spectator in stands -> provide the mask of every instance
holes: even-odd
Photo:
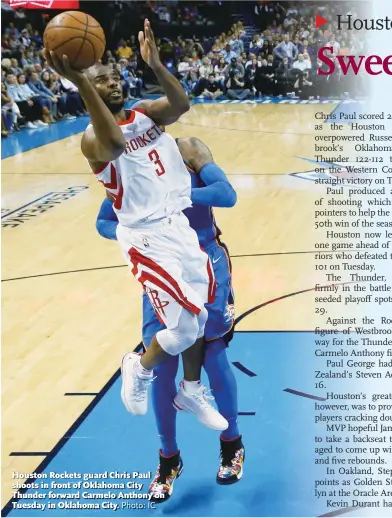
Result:
[[[47,125],[51,120],[51,112],[52,104],[51,99],[47,95],[43,95],[34,86],[27,83],[25,74],[20,74],[18,77],[18,81],[20,88],[19,92],[21,92],[25,99],[29,99],[34,97],[34,101],[38,102],[42,109],[42,121]],[[34,120],[34,124],[41,126],[38,122],[38,125]]]
[[[5,74],[7,74],[11,72],[12,61],[8,58],[3,58],[1,62],[1,67],[3,71],[4,69]]]
[[[19,66],[18,61],[16,58],[12,58],[11,61],[10,71],[15,75],[17,76],[23,72],[23,71]]]
[[[4,120],[7,132],[14,131],[20,131],[19,123],[22,119],[18,104],[9,97],[6,86],[3,82],[1,85],[1,96],[2,110],[4,110]]]
[[[313,84],[308,80],[309,74],[310,69],[311,71],[311,66],[310,61],[304,59],[304,54],[299,54],[297,60],[293,63],[292,68],[292,76],[295,80],[294,87],[296,89],[303,90],[303,86],[309,86]]]
[[[244,77],[245,73],[245,68],[244,64],[242,60],[242,57],[237,57],[236,64],[237,70],[239,70],[241,76]]]
[[[40,35],[38,30],[33,30],[33,31],[30,37],[31,41],[35,44],[37,48],[41,48],[43,45],[43,41],[41,35]]]
[[[18,83],[17,77],[13,74],[8,74],[6,80],[7,93],[10,99],[16,103],[20,110],[20,112],[25,118],[27,120],[26,127],[30,129],[35,129],[39,126],[48,126],[41,119],[43,116],[43,110],[40,104],[26,84],[22,85]]]
[[[191,93],[196,82],[196,77],[192,77],[193,67],[191,58],[185,56],[178,65],[177,70],[179,79],[184,89],[188,95]]]
[[[4,32],[5,36],[9,36],[11,34],[9,33],[14,33],[16,38],[20,39],[20,33],[18,29],[13,22],[10,22]]]
[[[1,55],[4,56],[9,56],[9,58],[12,54],[9,43],[9,38],[3,35],[2,34],[1,43]]]
[[[250,96],[251,92],[250,90],[245,88],[245,84],[242,77],[240,76],[240,72],[237,70],[233,76],[229,78],[226,84],[228,98],[232,100],[245,100]]]
[[[8,45],[11,52],[16,52],[18,49],[22,44],[22,42],[17,38],[16,37],[14,32],[10,32],[8,39]]]
[[[31,40],[30,35],[27,29],[26,28],[21,31],[21,35],[20,39],[22,44],[27,48],[30,47],[31,43]]]
[[[249,48],[251,49],[253,53],[257,54],[259,53],[263,46],[263,40],[260,35],[261,34],[254,34],[254,35],[251,42],[250,43]]]
[[[60,90],[59,78],[55,72],[51,72],[48,70],[44,70],[41,75],[41,79],[46,88],[50,91],[51,95],[57,99],[57,113],[56,115],[58,120],[64,118],[62,117],[70,118],[70,114],[67,114],[66,105],[67,98],[65,93],[62,93]]]
[[[256,71],[256,76],[255,85],[257,91],[264,95],[271,95],[274,91],[274,76],[275,78],[274,71],[275,67],[273,66],[271,61],[269,66],[266,59],[262,59],[261,65]]]
[[[238,32],[234,32],[232,37],[229,42],[232,51],[234,51],[237,55],[238,57],[244,50],[244,44],[240,37]]]
[[[292,91],[294,83],[294,78],[291,72],[291,66],[288,58],[284,57],[282,61],[279,64],[274,73],[276,84],[275,94],[280,95],[286,95],[287,93]]]
[[[256,74],[257,70],[260,66],[256,58],[253,58],[253,59],[250,65],[246,66],[245,71],[245,87],[250,90],[252,91],[256,90],[255,86]]]
[[[199,69],[199,77],[205,79],[209,78],[210,75],[213,74],[213,66],[212,66],[209,58],[205,56],[202,60],[202,63]]]
[[[220,38],[216,38],[214,43],[212,47],[212,52],[215,54],[221,54],[222,52],[222,43]]]
[[[132,48],[128,46],[128,45],[124,39],[121,39],[118,47],[116,53],[119,58],[125,58],[128,60],[132,57],[133,53]]]
[[[298,49],[290,39],[289,34],[285,34],[282,42],[277,45],[274,50],[274,55],[281,60],[284,60],[284,58],[287,58],[289,63],[292,63],[297,57],[298,53]]]
[[[197,67],[198,70],[201,65],[201,60],[200,60],[198,52],[195,50],[193,50],[191,54],[191,58],[193,62],[193,65]]]
[[[137,63],[134,59],[129,63],[124,57],[120,62],[122,62],[121,73],[128,86],[129,92],[132,98],[138,97],[139,99],[142,95],[141,93],[142,85],[142,81],[140,77],[139,78],[136,71]]]
[[[86,113],[84,109],[83,103],[77,87],[70,81],[64,77],[60,76],[60,90],[66,94],[67,104],[67,113],[78,116]]]
[[[287,14],[289,15],[284,19],[283,24],[284,29],[286,29],[286,30],[291,28],[291,26],[295,25],[296,21],[292,15],[291,14]]]
[[[212,72],[207,79],[204,78],[200,80],[202,93],[199,97],[214,100],[222,96],[223,94],[220,83],[216,80],[215,76]]]
[[[29,77],[28,85],[33,92],[43,101],[43,105],[47,106],[50,112],[49,118],[48,122],[54,123],[57,119],[57,99],[52,93],[44,84],[40,79],[38,73],[34,72]]]
[[[228,65],[223,57],[221,57],[217,65],[215,65],[214,70],[215,76],[217,80],[221,83],[222,87],[223,90],[224,86],[224,85],[228,76]]]
[[[225,49],[226,50],[222,51],[222,55],[227,63],[230,63],[232,59],[236,59],[237,57],[237,53],[231,50],[230,44],[226,44]]]
[[[27,51],[25,54],[25,58],[21,58],[21,60],[20,61],[24,69],[27,66],[36,64],[40,64],[40,59],[37,53],[32,51]]]

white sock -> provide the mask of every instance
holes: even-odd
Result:
[[[194,393],[200,388],[201,384],[200,385],[200,380],[196,381],[188,381],[184,379],[183,380],[183,384],[185,392],[190,393]]]
[[[153,371],[144,368],[139,360],[135,365],[135,370],[139,378],[145,379],[149,378],[153,375]]]

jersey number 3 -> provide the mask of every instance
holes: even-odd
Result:
[[[157,167],[155,170],[158,176],[162,176],[166,172],[164,167],[160,159],[158,152],[154,149],[150,151],[148,155],[150,159]]]

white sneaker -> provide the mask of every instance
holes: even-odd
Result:
[[[121,367],[122,379],[121,398],[128,412],[134,415],[143,415],[147,413],[148,397],[148,388],[153,379],[153,371],[147,378],[141,378],[138,374],[136,369],[140,361],[140,355],[133,353],[128,353],[123,356]]]
[[[25,126],[26,128],[31,129],[37,129],[37,126],[31,122],[30,121],[26,123]]]
[[[207,395],[206,387],[203,384],[195,393],[186,392],[181,381],[179,390],[173,401],[173,406],[178,410],[188,411],[194,413],[199,421],[205,426],[210,429],[222,431],[227,429],[229,425],[227,420],[210,404],[209,400],[214,400],[214,397]]]
[[[34,123],[36,126],[45,127],[43,126],[48,126],[48,124],[43,122],[44,121],[39,120],[35,120],[37,121],[34,121]]]

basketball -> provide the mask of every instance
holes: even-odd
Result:
[[[50,51],[53,51],[60,60],[64,54],[68,56],[70,66],[76,69],[81,70],[88,68],[101,58],[105,50],[106,40],[104,32],[99,23],[91,16],[85,13],[78,11],[67,11],[58,15],[51,20],[46,27],[44,34],[44,47]]]

